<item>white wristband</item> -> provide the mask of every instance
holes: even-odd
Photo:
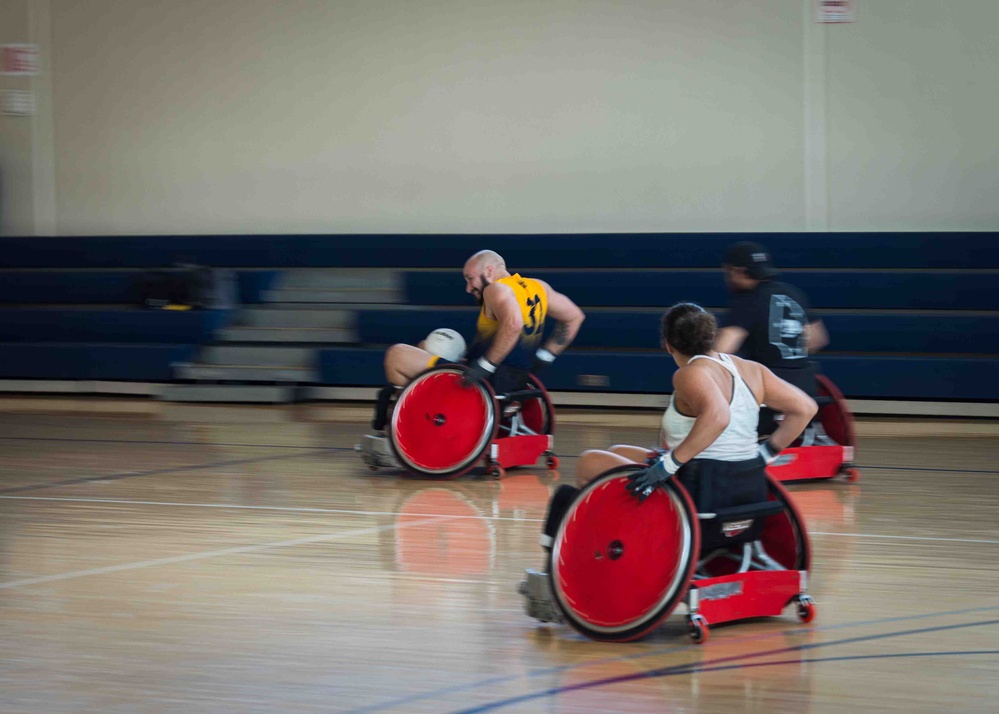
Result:
[[[493,363],[483,356],[478,359],[477,364],[483,369],[491,374],[496,372],[497,365]]]
[[[667,474],[673,475],[684,465],[676,459],[672,451],[669,452],[669,453],[663,456],[661,462]]]
[[[555,360],[556,356],[548,350],[543,348],[539,348],[536,352],[536,358],[542,361],[547,363],[551,363]]]
[[[778,453],[773,452],[769,444],[769,440],[760,444],[758,448],[759,455],[765,460],[765,464],[769,465],[777,459]]]

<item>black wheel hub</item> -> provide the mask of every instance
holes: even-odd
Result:
[[[614,540],[609,545],[607,549],[608,557],[613,561],[615,561],[622,557],[624,550],[623,543],[619,540]]]

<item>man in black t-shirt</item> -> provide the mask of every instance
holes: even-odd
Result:
[[[758,242],[745,241],[730,246],[725,255],[723,265],[727,286],[734,295],[714,348],[720,353],[737,353],[767,366],[778,376],[814,397],[816,392],[815,375],[818,367],[807,357],[828,345],[828,335],[822,321],[812,316],[806,296],[796,287],[776,280],[778,273],[766,248]]]

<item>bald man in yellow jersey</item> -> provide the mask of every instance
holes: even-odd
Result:
[[[546,282],[509,273],[502,257],[493,251],[483,249],[469,258],[463,269],[467,292],[475,297],[481,307],[477,322],[476,336],[468,352],[469,378],[489,379],[500,392],[522,387],[528,373],[553,361],[574,339],[585,317],[582,311],[567,297],[556,291]],[[386,376],[390,383],[401,386],[440,360],[422,349],[408,345],[398,344],[387,350],[385,362]],[[540,345],[547,317],[554,318],[558,322],[544,345]]]
[[[466,376],[466,383],[476,378],[490,381],[499,393],[522,388],[529,374],[551,363],[573,341],[585,317],[581,309],[569,298],[555,290],[546,282],[509,273],[503,258],[492,250],[482,250],[469,257],[463,269],[467,292],[475,297],[481,306],[477,322],[476,336],[468,351],[467,361],[471,369]],[[395,344],[386,351],[385,372],[390,386],[401,387],[428,368],[444,361],[421,348],[405,344]],[[557,322],[546,342],[541,344],[545,323],[550,318]],[[384,429],[385,418],[377,409],[373,426],[377,432]],[[387,407],[388,392],[384,396]]]

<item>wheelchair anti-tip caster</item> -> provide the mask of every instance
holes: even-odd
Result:
[[[801,595],[797,598],[796,609],[796,613],[799,620],[804,623],[808,623],[812,621],[816,614],[816,606],[813,599],[808,595]]]
[[[817,609],[805,591],[810,564],[810,549],[803,521],[788,493],[772,476],[757,475],[767,488],[767,501],[735,506],[720,506],[711,512],[699,513],[683,483],[672,478],[641,503],[628,492],[629,476],[643,468],[639,463],[610,469],[579,490],[564,484],[553,494],[543,530],[542,547],[546,550],[550,597],[566,622],[583,635],[601,641],[627,642],[642,638],[658,627],[681,601],[687,605],[687,633],[694,644],[706,643],[713,625],[765,617],[778,617],[791,605],[803,622],[811,621]]]
[[[706,619],[702,615],[695,614],[687,616],[688,626],[688,634],[694,644],[702,644],[709,639],[709,627]]]

